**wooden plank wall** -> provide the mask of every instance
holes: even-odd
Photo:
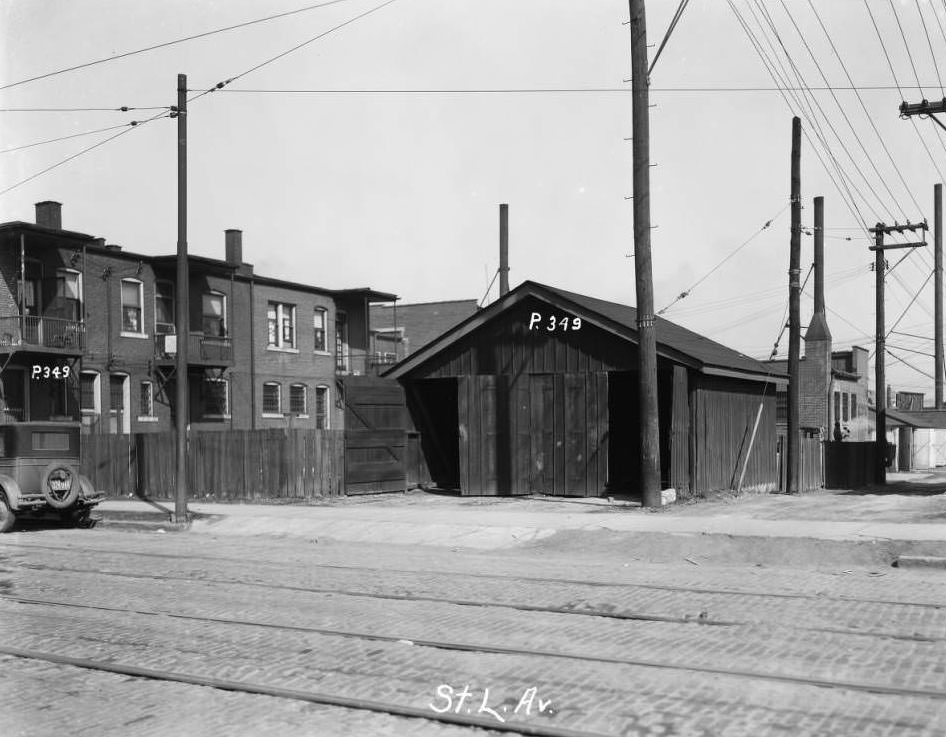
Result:
[[[802,493],[819,490],[823,486],[824,474],[824,450],[822,441],[817,438],[799,438],[798,492]],[[786,445],[784,434],[778,437],[779,491],[787,493],[787,468],[785,454]]]
[[[458,394],[460,433],[460,488],[463,495],[530,494],[593,496],[603,495],[607,479],[608,386],[606,372],[592,373],[542,374],[513,377],[485,375],[458,378]]]
[[[675,489],[678,498],[688,498],[690,494],[690,413],[687,369],[683,366],[673,366],[672,381],[670,443],[670,486]]]
[[[405,490],[407,486],[406,462],[407,458],[407,417],[406,402],[403,388],[393,380],[366,376],[362,377],[345,377],[344,382],[345,422],[345,490],[347,494],[358,494]]]
[[[773,491],[778,488],[777,443],[775,423],[775,399],[773,390],[762,394],[762,383],[757,388],[748,382],[701,376],[694,390],[692,406],[692,431],[694,435],[693,492],[697,494],[735,488],[745,462],[746,468],[742,491]],[[761,402],[763,409],[756,435],[750,450],[749,445],[753,426]]]
[[[194,431],[190,437],[189,479],[191,499],[211,501],[248,501],[266,499],[307,499],[341,494],[343,490],[344,442],[342,431],[298,429],[289,431],[278,429],[247,431]],[[170,499],[174,497],[176,444],[174,433],[143,433],[134,435],[87,435],[82,438],[81,472],[90,478],[94,486],[112,496],[135,495],[158,499]]]
[[[825,487],[832,489],[853,489],[877,483],[875,458],[876,446],[874,442],[841,442],[824,442],[825,472]]]

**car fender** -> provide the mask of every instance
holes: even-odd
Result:
[[[21,490],[18,484],[13,477],[4,474],[0,474],[0,491],[3,492],[10,507],[15,510],[19,507],[19,503],[21,495]]]

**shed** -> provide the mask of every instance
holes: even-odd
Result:
[[[403,385],[411,418],[420,433],[424,456],[435,485],[467,495],[510,495],[537,494],[591,496],[637,493],[639,437],[636,309],[528,281],[402,360],[385,374]],[[775,384],[786,379],[753,359],[661,318],[657,318],[658,388],[662,485],[683,497],[717,489],[741,487],[767,492],[777,488]]]

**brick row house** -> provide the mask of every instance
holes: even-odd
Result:
[[[81,420],[86,432],[127,433],[172,430],[176,353],[180,338],[175,331],[176,256],[154,256],[132,253],[95,237],[62,229],[60,203],[46,202],[36,204],[36,223],[12,222],[0,225],[0,408],[8,420],[47,416]],[[340,378],[373,371],[369,305],[394,300],[395,295],[365,288],[335,290],[258,275],[242,258],[242,231],[225,232],[223,260],[189,255],[189,329],[187,339],[190,419],[193,429],[341,428],[344,416]],[[37,382],[33,376],[37,365],[61,369],[58,382]]]

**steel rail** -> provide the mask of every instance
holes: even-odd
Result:
[[[946,609],[946,604],[898,600],[812,594],[758,591],[747,591],[732,589],[614,581],[613,582],[538,576],[534,577],[491,573],[480,573],[448,570],[440,571],[320,563],[312,565],[311,569],[325,568],[334,570],[425,575],[439,574],[460,577],[490,580],[565,584],[595,588],[618,587],[629,589],[637,588],[662,591],[787,599],[797,599],[821,601],[833,601],[940,609]],[[126,557],[131,556],[177,560],[219,561],[246,564],[246,559],[226,556],[208,556],[204,555],[83,548],[81,552],[96,553]],[[76,552],[75,548],[63,546],[24,544],[18,542],[13,548],[17,550],[26,548]],[[254,560],[253,563],[274,566],[280,565],[278,561]],[[5,544],[0,540],[0,548]]]
[[[361,598],[414,602],[425,602],[484,608],[511,609],[517,611],[593,617],[631,621],[730,627],[750,626],[758,622],[713,619],[697,615],[676,617],[629,611],[617,611],[605,609],[544,606],[526,604],[395,593],[355,591],[346,588],[302,586],[210,578],[195,579],[187,576],[139,573],[30,564],[29,569],[112,576],[119,578],[141,579],[163,581],[181,581],[191,583],[205,583],[321,594],[333,594]],[[869,630],[822,627],[793,626],[794,629],[812,632],[819,632],[849,636],[874,637],[921,642],[935,642],[946,641],[945,637],[935,637],[880,630]]]
[[[261,695],[419,719],[501,732],[548,737],[606,737],[600,733],[590,732],[555,726],[520,722],[504,722],[474,715],[460,715],[449,713],[439,713],[433,710],[368,699],[350,697],[318,691],[307,691],[191,674],[77,657],[0,645],[0,654],[128,676],[214,688],[220,690]]]
[[[356,632],[331,628],[313,628],[296,625],[284,625],[225,618],[207,617],[129,608],[86,605],[68,602],[20,598],[14,595],[0,595],[0,599],[14,600],[28,605],[88,609],[110,612],[172,618],[216,624],[283,630],[395,643],[445,650],[529,657],[548,657],[588,662],[682,671],[755,680],[771,681],[826,688],[835,688],[887,695],[921,697],[946,700],[946,690],[918,688],[907,688],[855,681],[797,676],[742,669],[692,665],[648,659],[577,655],[540,649],[496,646],[433,640],[421,640]],[[0,644],[0,653],[7,652]]]

